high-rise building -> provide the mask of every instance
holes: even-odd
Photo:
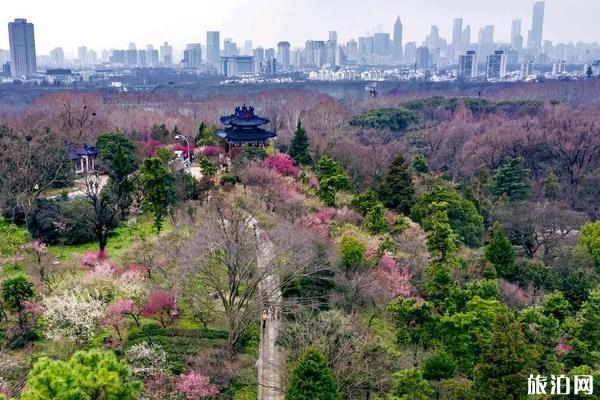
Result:
[[[379,32],[381,33],[375,33],[373,37],[373,53],[380,55],[390,55],[390,33],[385,33]]]
[[[529,49],[538,51],[541,47],[542,43],[543,29],[544,13],[545,5],[544,1],[538,1],[533,5],[532,27],[530,31],[529,30],[527,45]]]
[[[243,55],[251,56],[253,51],[253,42],[250,40],[245,40],[243,49],[242,54]]]
[[[399,61],[403,59],[403,26],[401,22],[399,15],[394,25],[393,48],[393,58],[395,61]]]
[[[289,71],[290,65],[290,43],[286,41],[280,41],[277,46],[277,59],[283,71]]]
[[[219,31],[207,31],[206,34],[207,41],[206,39],[207,52],[206,56],[207,64],[211,65],[215,67],[218,66],[220,58],[220,35]]]
[[[479,34],[479,52],[482,57],[484,57],[493,53],[495,49],[494,36],[494,25],[486,25],[480,29]]]
[[[97,63],[97,54],[95,50],[91,49],[90,49],[87,54],[87,58],[88,64],[93,65]]]
[[[240,75],[251,74],[255,72],[255,62],[253,56],[225,56],[220,58],[219,73],[224,76],[235,76]]]
[[[333,30],[331,31],[329,31],[328,40],[337,42],[337,31]]]
[[[471,44],[471,29],[470,25],[467,24],[463,30],[462,33],[462,37],[461,42],[464,50],[465,49],[469,49]]]
[[[65,64],[65,60],[63,48],[57,47],[50,51],[50,57],[53,64],[53,65],[58,66],[62,66]],[[1,64],[1,59],[0,62]]]
[[[349,63],[353,64],[357,63],[358,59],[358,45],[357,43],[353,38],[346,43],[346,61]]]
[[[304,59],[304,63],[306,66],[317,67],[319,68],[325,64],[326,58],[326,51],[325,42],[323,41],[308,40],[305,42]]]
[[[264,48],[260,47],[258,47],[253,50],[253,57],[254,55],[255,62],[259,62],[259,63],[264,61]]]
[[[272,59],[276,59],[276,54],[275,49],[271,48],[267,48],[265,51],[265,57],[267,60]]]
[[[238,55],[238,50],[237,45],[231,38],[228,38],[224,39],[224,45],[223,52],[225,57],[229,57]]]
[[[478,73],[477,62],[477,56],[475,51],[467,51],[466,55],[459,55],[459,62],[458,77],[462,79],[470,79],[477,78]]]
[[[0,49],[0,65],[3,64],[4,64],[10,61],[10,53],[8,50]]]
[[[416,49],[416,67],[422,69],[426,69],[430,67],[430,55],[429,48],[423,46]]]
[[[455,18],[453,21],[453,39],[452,44],[454,47],[456,54],[463,50],[462,40],[463,38],[463,27],[462,29],[463,19],[461,18]]]
[[[183,62],[185,67],[197,69],[201,67],[202,59],[202,47],[200,43],[191,43],[186,46],[186,50],[184,50],[184,55]]]
[[[518,19],[513,19],[511,25],[511,45],[514,49],[518,50],[517,47],[517,42],[520,36],[522,38],[521,34],[522,28],[522,20]]]
[[[173,59],[173,47],[166,42],[164,42],[164,43],[160,48],[160,60],[163,64],[164,66],[168,66],[172,65]]]
[[[492,54],[487,56],[486,71],[486,77],[489,79],[503,79],[506,75],[506,67],[507,63],[506,56],[502,50],[497,50]]]
[[[11,65],[11,73],[12,77],[18,77],[30,75],[36,73],[37,68],[36,59],[35,39],[34,34],[34,24],[28,23],[26,19],[16,19],[8,24]]]
[[[78,58],[79,64],[83,65],[87,65],[88,64],[87,55],[88,51],[86,46],[79,46],[78,49]]]
[[[412,64],[416,63],[415,62],[416,54],[416,42],[407,42],[404,48],[404,59],[407,63]]]

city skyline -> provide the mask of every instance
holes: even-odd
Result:
[[[227,37],[238,43],[251,39],[255,46],[274,47],[281,41],[289,41],[292,48],[303,46],[307,39],[325,40],[331,30],[337,31],[338,41],[346,41],[379,31],[393,34],[396,17],[400,17],[403,28],[403,43],[414,41],[419,45],[430,31],[432,24],[436,26],[449,43],[453,41],[453,20],[461,17],[463,26],[470,25],[475,42],[478,29],[490,24],[495,26],[494,41],[511,43],[511,22],[517,18],[523,21],[521,34],[527,41],[527,33],[531,28],[533,1],[507,0],[500,5],[493,2],[483,5],[472,0],[456,0],[450,5],[438,0],[407,0],[403,1],[381,0],[375,8],[347,7],[348,1],[333,0],[321,5],[314,0],[291,4],[284,1],[256,0],[250,8],[240,1],[227,1],[211,6],[209,13],[199,8],[197,17],[188,6],[177,7],[183,0],[173,0],[170,4],[173,11],[157,10],[147,6],[142,13],[137,7],[128,4],[111,7],[115,0],[108,0],[102,10],[94,10],[95,18],[88,20],[83,17],[77,18],[77,12],[71,10],[68,15],[55,12],[64,8],[55,6],[63,0],[55,1],[50,12],[44,5],[31,7],[32,0],[3,5],[2,15],[7,22],[17,18],[25,18],[36,25],[36,45],[38,54],[49,54],[54,47],[61,47],[68,53],[75,54],[79,46],[85,45],[90,49],[124,48],[133,41],[141,48],[150,43],[158,46],[167,41],[181,52],[189,42],[206,44],[206,31],[220,31],[221,43]],[[548,0],[545,7],[543,40],[558,42],[594,42],[600,40],[600,4],[591,4],[582,0]],[[8,35],[0,35],[0,48],[8,49]],[[116,17],[128,24],[108,24],[107,19]],[[248,22],[232,23],[234,17],[240,20],[240,12]],[[316,13],[325,16],[316,22],[309,16]],[[256,20],[263,21],[260,29],[256,29]],[[569,24],[559,23],[568,19]],[[571,26],[577,26],[576,32]]]

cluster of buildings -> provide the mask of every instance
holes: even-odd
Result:
[[[384,79],[405,76],[429,76],[442,74],[465,80],[475,79],[502,80],[517,74],[524,80],[544,73],[551,77],[563,77],[573,72],[597,75],[600,56],[600,43],[553,43],[543,38],[545,3],[538,0],[534,5],[531,27],[525,36],[521,20],[516,19],[511,22],[510,42],[501,42],[494,37],[494,25],[482,26],[475,41],[470,25],[459,18],[453,19],[451,40],[441,37],[438,26],[432,26],[429,34],[422,43],[403,41],[403,27],[400,17],[396,18],[392,32],[386,32],[379,26],[374,33],[341,43],[336,31],[330,31],[327,40],[306,40],[303,47],[292,47],[288,41],[280,41],[273,48],[254,47],[252,41],[247,40],[240,46],[228,37],[222,40],[220,31],[206,31],[205,43],[190,43],[177,51],[167,42],[155,47],[151,43],[140,49],[133,42],[125,49],[110,49],[97,52],[84,46],[79,46],[75,57],[67,59],[62,48],[56,47],[47,55],[36,55],[34,25],[21,18],[9,23],[10,51],[0,50],[1,73],[14,79],[23,79],[42,74],[54,80],[63,80],[77,70],[77,79],[104,71],[126,71],[131,74],[140,74],[134,70],[167,69],[190,72],[199,76],[221,76],[225,79],[233,79],[299,73],[295,75],[316,79],[368,79],[371,75]],[[397,73],[387,73],[392,67]]]

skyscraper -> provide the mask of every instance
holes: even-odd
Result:
[[[15,19],[13,22],[8,23],[11,64],[11,75],[14,77],[20,77],[26,75],[31,75],[37,71],[34,31],[34,24],[28,23],[26,19]]]
[[[480,56],[484,57],[493,53],[495,49],[494,36],[494,25],[486,25],[480,29],[479,34],[479,42]]]
[[[459,55],[459,62],[458,77],[462,79],[470,79],[477,78],[478,73],[477,64],[477,57],[475,51],[467,51],[466,55]]]
[[[502,50],[496,50],[493,55],[488,55],[487,59],[486,68],[486,77],[489,79],[503,79],[506,75],[506,69],[507,61],[506,56]]]
[[[399,17],[399,15],[394,25],[393,48],[393,58],[395,61],[399,61],[403,59],[403,26]]]
[[[375,33],[373,37],[374,42],[374,46],[373,50],[375,54],[382,55],[390,55],[390,37],[389,33]]]
[[[172,64],[173,60],[173,47],[166,42],[164,42],[164,43],[160,48],[160,55],[161,61],[165,66],[169,66]]]
[[[86,65],[88,64],[87,55],[88,51],[86,46],[79,46],[78,49],[78,59],[80,64],[82,65]]]
[[[544,1],[539,1],[534,4],[533,8],[532,27],[528,35],[528,40],[527,44],[529,49],[535,49],[539,50],[542,44],[543,29],[544,13],[545,5]]]
[[[453,39],[452,43],[455,49],[456,54],[457,53],[461,51],[462,51],[463,45],[462,47],[463,32],[462,28],[463,20],[462,18],[455,18],[453,21]]]
[[[191,43],[186,46],[186,50],[184,52],[184,63],[187,68],[196,68],[194,69],[200,68],[202,60],[202,48],[200,43]]]
[[[220,57],[220,35],[219,31],[207,31],[206,35],[207,39],[206,44],[207,48],[207,52],[206,59],[208,64],[214,66],[214,67],[218,66]]]
[[[277,46],[277,59],[281,66],[283,71],[288,71],[290,64],[290,43],[286,41],[280,41]]]
[[[462,43],[463,49],[469,49],[471,42],[471,29],[470,25],[467,24],[463,30],[462,33],[462,37],[461,41]]]
[[[423,46],[416,49],[416,67],[422,69],[426,69],[430,67],[430,53],[428,48]]]
[[[62,48],[58,47],[50,51],[50,57],[54,66],[63,66],[65,61],[64,52]]]

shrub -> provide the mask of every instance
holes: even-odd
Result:
[[[292,158],[287,154],[274,154],[276,155],[271,155],[264,159],[263,164],[265,167],[273,169],[283,175],[296,177],[300,174],[300,170],[295,166]]]
[[[189,373],[182,375],[177,385],[177,389],[185,396],[187,400],[198,400],[210,398],[215,396],[219,393],[219,389],[216,385],[209,383],[209,378],[206,376],[196,372],[189,372]]]

